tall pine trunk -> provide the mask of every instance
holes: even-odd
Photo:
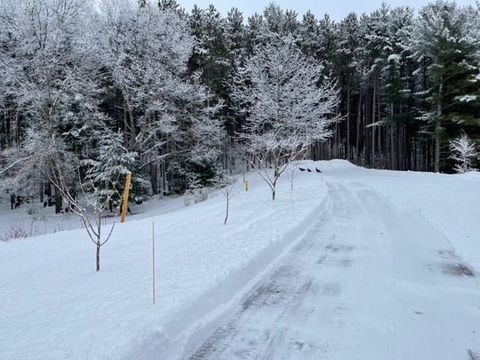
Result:
[[[436,173],[440,172],[441,140],[441,126],[442,106],[441,101],[443,90],[443,84],[440,84],[439,89],[437,109],[437,114],[435,122],[435,151],[434,170]]]
[[[376,117],[375,118],[376,108],[376,82],[374,79],[373,90],[372,102],[371,119],[371,125],[372,123],[371,130],[371,165],[375,167],[375,131],[376,127],[375,124],[374,126]]]
[[[346,157],[349,161],[351,159],[350,140],[351,136],[350,135],[350,103],[351,93],[350,84],[350,80],[348,81],[347,96],[347,117],[346,144]]]
[[[362,106],[362,92],[360,91],[358,103],[357,116],[356,138],[356,152],[357,162],[359,162],[360,156],[360,133],[362,118],[362,114],[361,110]]]

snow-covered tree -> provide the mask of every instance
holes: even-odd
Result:
[[[320,47],[320,31],[318,21],[313,13],[309,11],[303,17],[299,30],[298,42],[304,54],[311,57],[315,58],[319,55]]]
[[[421,67],[419,74],[423,75],[422,86],[417,95],[423,98],[425,105],[421,110],[420,120],[426,124],[425,130],[431,132],[435,141],[435,147],[434,151],[435,161],[434,169],[437,173],[442,168],[443,152],[443,145],[447,144],[449,128],[458,123],[463,124],[468,122],[477,124],[476,117],[480,108],[480,104],[475,94],[478,90],[476,79],[479,73],[478,62],[474,61],[475,48],[470,41],[468,26],[469,9],[460,7],[453,2],[438,0],[422,9],[416,23],[414,31],[413,48]]]
[[[457,173],[465,173],[474,170],[473,163],[479,156],[478,148],[475,142],[470,139],[466,133],[462,133],[459,137],[450,141],[450,148],[451,154],[450,158],[456,162],[455,168],[454,168]]]
[[[107,198],[113,203],[108,206],[119,206],[124,189],[125,180],[128,173],[133,167],[135,160],[136,154],[128,151],[123,145],[123,138],[121,133],[108,132],[104,134],[99,146],[99,154],[97,159],[86,162],[87,171],[85,186],[93,190],[94,197],[97,198],[97,202],[104,203]],[[135,192],[132,192],[134,196]]]
[[[14,154],[11,158],[17,160],[8,166],[4,171],[9,172],[9,176],[0,184],[7,188],[16,190],[16,186],[34,184],[39,184],[39,179],[46,179],[55,186],[56,207],[62,210],[63,201],[67,201],[69,210],[80,218],[90,240],[96,245],[96,272],[100,271],[100,249],[110,240],[115,224],[111,225],[110,231],[105,235],[102,225],[102,216],[104,211],[113,199],[115,192],[103,190],[110,183],[96,183],[92,181],[88,184],[90,191],[83,191],[82,199],[76,195],[74,178],[78,170],[78,159],[70,151],[66,151],[66,146],[62,138],[49,137],[39,129],[29,128],[24,142],[21,148],[14,150]],[[105,168],[105,172],[109,171],[113,175],[122,175],[122,167]],[[87,186],[80,182],[79,187],[84,190]],[[4,172],[0,171],[0,176]],[[25,191],[25,187],[21,190]]]
[[[180,8],[180,6],[176,0],[158,0],[158,7],[162,10],[173,10],[178,11],[182,13],[184,12],[184,10]]]
[[[213,145],[217,143],[221,134],[219,122],[212,116],[218,109],[218,105],[211,104],[211,94],[198,82],[198,76],[188,77],[187,65],[195,43],[194,37],[190,34],[187,22],[178,12],[171,10],[161,10],[148,2],[141,8],[132,0],[105,0],[99,15],[99,38],[103,50],[99,53],[100,59],[111,79],[114,89],[119,92],[115,106],[123,110],[123,125],[125,146],[129,151],[137,153],[136,166],[134,170],[137,174],[150,166],[151,174],[155,174],[154,168],[159,161],[164,161],[168,156],[171,162],[180,164],[178,168],[185,169],[186,163],[191,159],[196,162],[210,162],[215,151]],[[151,184],[157,183],[157,179],[152,177]]]
[[[4,152],[6,158],[6,162],[4,170],[0,172],[0,176],[5,175],[3,180],[0,182],[1,188],[12,190],[18,193],[22,193],[26,196],[33,198],[39,191],[43,191],[42,187],[38,188],[43,182],[48,181],[54,184],[63,184],[64,189],[69,189],[74,187],[77,174],[78,157],[69,150],[63,139],[47,132],[40,126],[28,127],[21,147],[12,148]],[[63,194],[61,189],[55,187],[55,197],[56,213],[63,212]]]
[[[255,53],[237,73],[232,91],[238,110],[246,115],[246,131],[245,138],[248,151],[253,158],[252,162],[271,189],[273,199],[275,199],[277,182],[281,175],[287,168],[290,162],[300,159],[313,142],[327,139],[332,133],[329,127],[336,119],[334,114],[338,101],[338,93],[333,83],[318,84],[321,67],[303,55],[290,37],[265,46],[258,47]],[[274,172],[269,172],[271,166]]]
[[[270,3],[265,9],[263,13],[263,18],[269,33],[267,34],[271,38],[275,38],[279,36],[283,37],[286,36],[295,36],[299,28],[299,24],[297,19],[298,15],[294,10],[288,10],[284,11],[280,6],[274,3]]]
[[[211,4],[207,9],[203,10],[196,6],[193,8],[189,23],[192,33],[195,37],[195,44],[189,62],[189,71],[193,73],[200,71],[201,82],[205,85],[220,98],[224,98],[227,92],[226,82],[224,81],[229,73],[231,64],[230,55],[231,57],[227,32],[227,23],[226,19],[222,18],[220,12]]]
[[[226,225],[228,221],[230,212],[230,202],[233,196],[233,191],[235,187],[236,181],[237,179],[233,176],[226,170],[219,170],[214,180],[215,186],[220,189],[224,196],[226,201],[225,214],[224,221],[224,225]]]
[[[96,74],[95,64],[90,57],[95,51],[94,45],[89,41],[91,32],[88,17],[91,10],[89,1],[72,0],[18,1],[4,0],[0,10],[0,32],[6,35],[7,42],[0,50],[0,67],[5,78],[5,86],[0,91],[8,99],[17,119],[17,136],[18,145],[15,151],[11,151],[7,154],[9,164],[15,164],[21,159],[28,159],[33,166],[20,165],[10,173],[21,187],[35,177],[37,182],[45,181],[38,174],[55,176],[57,168],[62,168],[67,176],[71,176],[71,172],[66,169],[71,165],[64,159],[74,155],[74,148],[81,145],[76,141],[66,141],[68,131],[74,130],[71,125],[81,119],[83,129],[98,118],[98,89],[95,84]],[[57,194],[56,205],[57,212],[62,210],[60,194]]]
[[[228,44],[230,58],[233,63],[244,57],[246,50],[245,48],[246,44],[246,34],[245,30],[243,14],[236,8],[232,8],[227,15],[226,24],[226,33]]]
[[[155,147],[151,148],[152,142],[159,135],[172,131],[171,98],[180,95],[187,90],[178,77],[186,71],[186,62],[193,45],[193,39],[188,34],[185,22],[173,11],[161,11],[148,2],[142,8],[134,0],[105,0],[98,15],[98,41],[102,46],[102,51],[98,54],[99,60],[106,68],[123,101],[122,109],[125,113],[124,124],[127,145],[130,150],[144,150],[160,147],[162,142],[155,142]]]
[[[358,114],[355,108],[355,97],[362,97],[362,88],[360,80],[362,79],[362,67],[361,61],[363,53],[365,50],[362,45],[361,35],[358,18],[354,13],[350,13],[338,26],[338,33],[337,48],[335,52],[336,57],[337,79],[338,86],[342,89],[341,93],[342,103],[346,112],[345,121],[341,125],[345,125],[345,150],[348,157],[353,151],[351,144],[352,136],[356,132],[358,138],[360,121]],[[357,124],[356,129],[352,120],[356,120]],[[358,150],[358,145],[355,144],[355,150]]]

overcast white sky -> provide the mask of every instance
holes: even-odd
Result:
[[[359,14],[364,12],[368,13],[380,7],[382,0],[287,0],[279,0],[274,1],[284,9],[295,9],[300,15],[310,9],[315,15],[320,16],[327,13],[336,20],[340,20],[350,12],[354,11]],[[270,0],[206,0],[177,0],[183,7],[190,11],[194,4],[196,4],[203,9],[210,4],[216,5],[214,6],[224,14],[233,7],[237,7],[243,12],[246,17],[256,12],[262,12],[265,7],[272,1]],[[392,0],[386,2],[392,6],[407,5],[417,9],[431,1],[426,0]],[[468,4],[475,4],[475,0],[457,0],[456,2],[463,5]]]

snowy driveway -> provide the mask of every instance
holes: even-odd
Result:
[[[190,360],[211,359],[342,359],[383,360],[388,359],[449,360],[480,359],[480,284],[472,269],[463,263],[456,255],[446,239],[424,221],[396,208],[376,191],[360,183],[329,183],[329,211],[313,225],[307,235],[249,295],[234,309],[230,318],[212,334],[198,349]]]

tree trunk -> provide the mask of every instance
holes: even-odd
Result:
[[[63,199],[60,191],[56,186],[55,188],[55,213],[58,214],[62,212],[63,210]]]
[[[441,99],[443,91],[443,84],[440,84],[439,89],[437,109],[437,115],[435,127],[435,151],[434,170],[436,173],[440,172],[440,159],[441,141],[440,137],[441,129],[441,121],[440,117],[442,116],[442,110]]]
[[[50,181],[47,184],[47,186],[45,191],[48,198],[51,198],[52,196],[52,185]]]
[[[400,138],[399,140],[400,134],[400,125],[397,121],[396,128],[396,146],[395,169],[398,170],[400,165]]]
[[[124,139],[125,143],[129,144],[129,134],[128,127],[129,129],[128,122],[128,118],[127,105],[125,101],[124,100],[123,107],[124,105],[123,112],[123,121],[124,135]]]
[[[371,118],[372,125],[371,130],[371,165],[375,167],[375,131],[376,127],[375,124],[374,126],[376,117],[375,118],[376,108],[376,80],[374,80],[373,89],[372,103]]]
[[[158,189],[158,164],[157,162],[153,162],[151,163],[150,164],[150,180],[152,191],[152,192],[154,195],[158,194],[159,190]]]
[[[280,176],[279,171],[277,169],[279,168],[275,168],[274,173],[274,179],[272,185],[272,200],[275,200],[276,198],[276,184]]]
[[[96,245],[96,272],[99,272],[100,270],[100,251],[101,247],[100,243],[100,239],[98,239]]]
[[[434,166],[434,172],[439,173],[440,171],[440,141],[439,134],[440,130],[438,124],[436,127],[435,133],[436,131],[435,143],[435,147]]]
[[[137,137],[135,120],[133,111],[130,107],[128,110],[128,113],[130,121],[129,127],[130,133],[130,139],[131,143],[130,144],[130,148],[133,148],[135,144],[136,138]]]
[[[226,205],[226,214],[224,222],[224,225],[226,225],[228,220],[229,214],[229,201],[230,199],[229,194],[227,194],[226,199],[227,200]]]
[[[360,156],[360,133],[362,117],[361,109],[362,107],[362,93],[360,92],[358,105],[357,114],[356,141],[356,151],[357,163]]]
[[[39,186],[39,188],[40,202],[43,203],[44,201],[44,197],[45,189],[44,191],[45,186],[45,182],[43,181],[42,181]]]
[[[96,271],[99,272],[100,270],[100,250],[102,245],[101,241],[102,225],[102,221],[101,212],[99,211],[97,217],[98,215],[97,222],[97,228],[98,234],[97,232],[96,251]]]
[[[347,95],[347,121],[346,128],[347,126],[346,135],[346,159],[349,160],[351,159],[350,140],[350,96],[351,98],[350,91],[350,80],[348,84]]]
[[[377,141],[378,151],[378,156],[381,160],[381,164],[382,168],[384,166],[383,162],[384,162],[383,150],[382,141],[382,136],[383,126],[378,126],[378,133],[377,131],[378,137]],[[381,107],[380,88],[377,92],[377,110],[378,108],[377,115],[377,121],[381,121]]]

